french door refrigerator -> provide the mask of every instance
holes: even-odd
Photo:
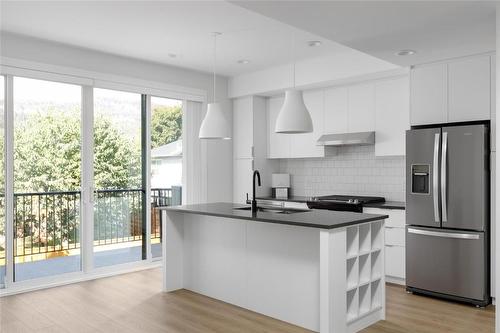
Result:
[[[470,124],[468,125],[444,125],[440,127],[412,129],[406,132],[406,225],[406,283],[408,291],[426,294],[471,303],[481,307],[489,304],[489,166],[489,130],[487,124]]]

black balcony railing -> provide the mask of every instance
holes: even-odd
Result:
[[[80,203],[81,193],[77,191],[63,191],[59,192],[27,193],[14,193],[14,257],[66,251],[80,248]],[[94,246],[137,241],[142,239],[142,205],[143,191],[139,189],[125,189],[121,190],[97,190],[95,194],[94,213]],[[167,206],[180,199],[180,195],[176,195],[179,199],[172,199],[172,189],[160,189],[156,188],[151,190],[151,238],[161,238],[161,226],[158,206]],[[0,247],[0,259],[4,259],[5,255]],[[175,193],[180,193],[180,189]]]
[[[94,208],[94,246],[110,244],[130,242],[142,239],[142,199],[143,191],[139,189],[126,189],[122,190],[97,190],[96,193]]]
[[[80,192],[72,191],[65,191],[63,192],[29,193],[18,193],[14,194],[14,257],[76,249],[79,245],[80,205]]]

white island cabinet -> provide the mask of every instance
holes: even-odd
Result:
[[[314,210],[285,214],[277,212],[258,212],[254,214],[247,210],[237,210],[241,205],[229,203],[206,204],[169,207],[162,210],[163,226],[163,284],[165,292],[186,289],[321,333],[333,333],[356,332],[376,322],[385,318],[384,219],[387,215],[380,215]]]

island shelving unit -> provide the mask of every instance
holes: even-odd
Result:
[[[356,331],[365,326],[365,318],[373,314],[381,313],[385,319],[385,286],[384,273],[384,261],[383,246],[384,242],[383,221],[376,221],[346,228],[347,239],[346,250],[346,271],[347,291],[346,289],[347,323],[348,331]]]
[[[384,220],[387,216],[381,215],[315,210],[290,214],[275,212],[252,212],[240,209],[241,205],[229,203],[215,203],[167,207],[162,209],[163,230],[163,286],[165,292],[186,289],[317,332],[326,333],[356,332],[385,318]]]

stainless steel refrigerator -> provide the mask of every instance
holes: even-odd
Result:
[[[489,196],[489,130],[487,124],[452,125],[430,128],[419,128],[406,131],[406,277],[407,290],[455,300],[469,302],[479,306],[484,306],[490,303],[489,278]]]

